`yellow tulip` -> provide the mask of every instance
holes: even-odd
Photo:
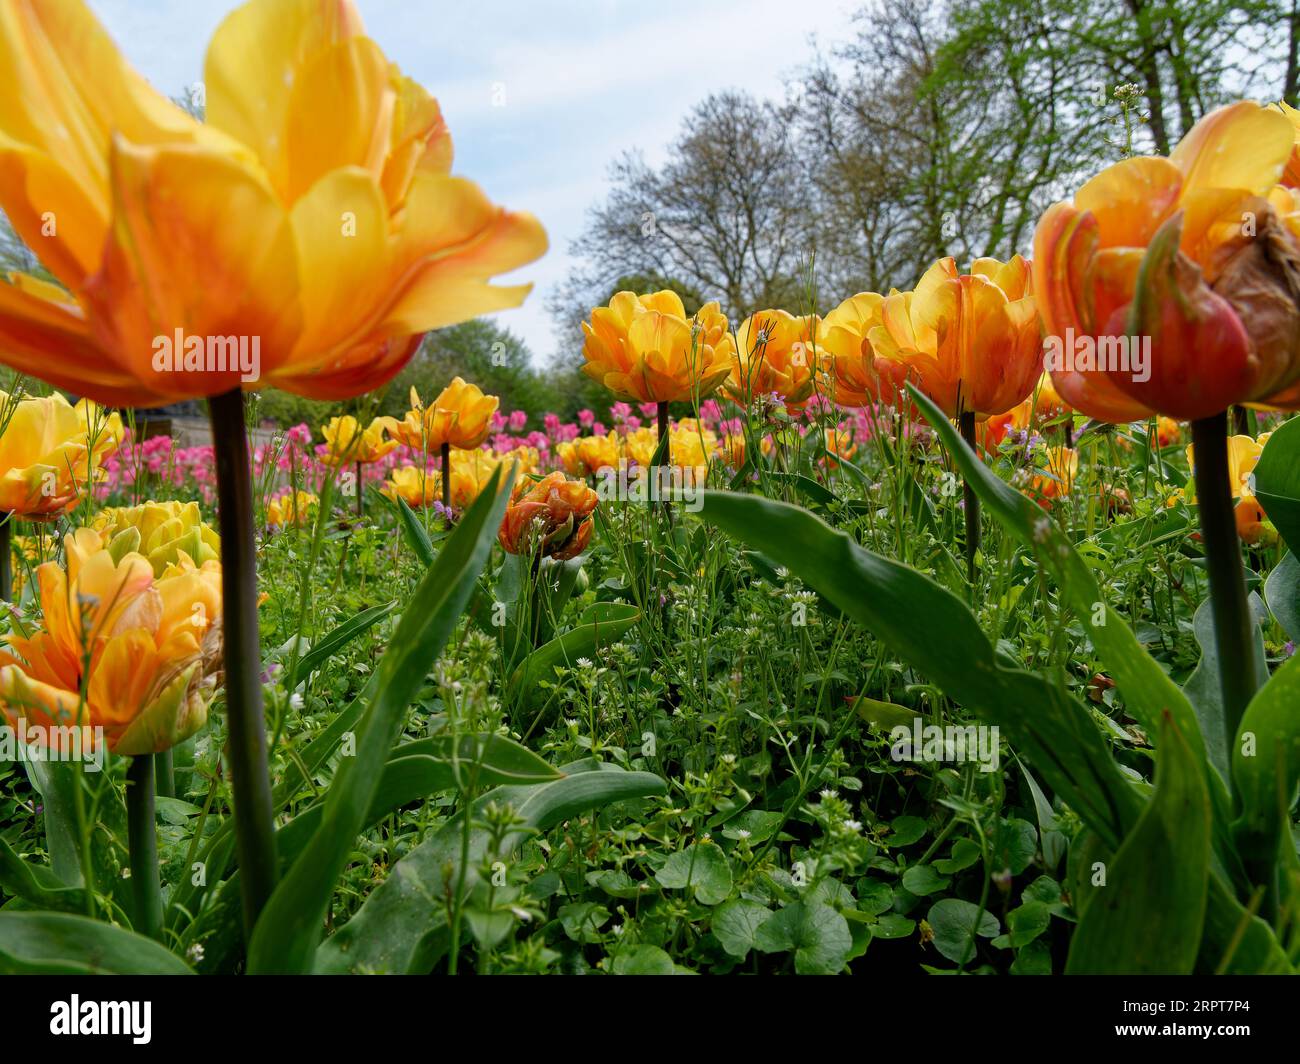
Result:
[[[737,348],[734,355],[727,390],[737,402],[747,405],[757,397],[775,393],[790,407],[801,407],[813,392],[821,362],[821,321],[813,315],[795,316],[783,310],[768,310],[750,316],[739,327],[736,338]]]
[[[1254,498],[1253,481],[1253,472],[1263,451],[1264,440],[1257,441],[1246,435],[1236,435],[1228,438],[1228,468],[1230,489],[1233,498]],[[1185,451],[1190,473],[1194,476],[1195,468],[1194,446],[1188,445]]]
[[[148,559],[156,575],[161,576],[168,566],[176,564],[182,551],[196,564],[201,565],[208,561],[220,559],[220,540],[216,531],[203,521],[198,503],[194,501],[183,503],[175,500],[163,502],[150,501],[133,507],[107,508],[96,514],[90,526],[106,536],[115,549],[139,552]]]
[[[345,415],[341,417],[333,417],[328,424],[322,427],[322,434],[329,450],[323,457],[324,462],[331,465],[373,463],[388,454],[398,446],[398,441],[385,439],[385,435],[396,425],[395,419],[388,417],[375,418],[363,431],[354,415]]]
[[[450,505],[457,510],[463,510],[472,504],[502,461],[481,450],[453,451],[451,457]],[[407,465],[391,471],[379,491],[391,500],[403,499],[412,509],[427,507],[442,498],[442,479],[440,471],[430,470],[422,472],[417,466]],[[518,457],[513,455],[503,457],[507,465]]]
[[[668,464],[677,468],[690,475],[697,475],[701,480],[717,447],[717,437],[711,430],[701,428],[695,419],[683,419],[672,426],[670,431]],[[657,430],[649,427],[642,427],[627,434],[624,440],[626,457],[640,466],[649,467],[658,447],[659,440]]]
[[[953,258],[942,258],[928,269],[913,292],[893,292],[883,301],[882,323],[869,331],[877,371],[900,389],[909,380],[953,418],[972,412],[982,418],[1007,412],[1030,395],[1043,370],[1039,325],[1031,290],[1029,264],[1018,254],[1005,264],[990,258],[975,259],[969,274],[960,274]]]
[[[183,553],[162,579],[156,579],[151,564],[139,553],[117,551],[98,531],[82,528],[65,538],[66,568],[49,561],[36,569],[43,613],[42,628],[29,637],[14,635],[0,655],[0,707],[15,727],[19,717],[30,727],[102,728],[108,749],[119,754],[133,756],[163,751],[194,734],[206,721],[208,695],[213,687],[220,654],[221,583],[219,562],[209,561],[198,567]]]
[[[818,342],[831,382],[833,401],[843,407],[863,407],[881,400],[881,382],[874,366],[874,352],[869,337],[872,329],[882,324],[883,296],[873,292],[864,292],[847,299],[825,316]]]
[[[0,420],[0,513],[7,512],[19,518],[42,520],[56,518],[75,505],[86,491],[92,464],[98,480],[100,461],[117,450],[124,435],[119,414],[106,412],[86,399],[73,406],[60,394],[16,400],[0,391],[0,411],[9,415],[7,421]]]
[[[388,478],[380,489],[381,493],[393,501],[400,499],[413,509],[426,507],[440,498],[440,475],[433,471],[422,471],[410,464],[391,470]]]
[[[269,501],[267,505],[266,518],[267,525],[272,528],[291,526],[303,527],[311,524],[314,519],[314,512],[320,500],[314,493],[300,489],[296,492],[287,491]]]
[[[617,468],[620,457],[619,443],[617,435],[609,434],[604,436],[588,436],[561,443],[555,448],[566,470],[572,476],[584,476],[594,474],[604,468]]]
[[[451,141],[436,101],[395,67],[366,35],[351,0],[250,0],[223,20],[210,43],[205,64],[206,122],[200,123],[157,93],[128,64],[81,0],[0,0],[0,206],[60,284],[21,275],[0,287],[0,357],[14,367],[105,403],[145,406],[271,385],[317,399],[343,399],[387,383],[410,359],[425,331],[521,303],[530,286],[493,287],[488,279],[536,259],[546,248],[545,232],[533,217],[496,208],[473,183],[451,175]]]
[[[490,431],[492,417],[499,405],[498,397],[486,395],[476,386],[456,376],[429,407],[425,407],[414,387],[410,391],[410,409],[402,422],[394,422],[389,430],[399,441],[414,449],[435,453],[444,445],[467,450],[478,448],[486,439]]]
[[[616,293],[607,306],[593,309],[590,323],[583,322],[585,373],[622,399],[641,402],[693,401],[711,395],[728,375],[734,346],[726,318],[715,301],[703,306],[693,318],[687,315],[678,294],[668,290],[639,296],[627,291]]]

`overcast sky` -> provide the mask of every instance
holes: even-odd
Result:
[[[624,149],[641,148],[651,162],[660,160],[688,108],[712,91],[736,87],[763,96],[781,96],[784,79],[813,57],[813,37],[823,49],[846,36],[854,0],[446,0],[356,0],[368,31],[389,57],[439,99],[456,147],[455,172],[475,179],[497,203],[534,212],[548,229],[552,248],[544,258],[510,277],[536,283],[524,307],[499,313],[497,319],[524,339],[540,364],[559,343],[544,305],[548,293],[566,274],[568,244],[581,230],[585,209],[605,196],[607,164]],[[160,91],[175,97],[200,79],[207,42],[233,0],[88,0],[131,61]]]

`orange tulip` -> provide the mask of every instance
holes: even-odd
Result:
[[[0,708],[15,727],[20,716],[28,726],[45,729],[61,727],[101,728],[110,751],[131,756],[161,752],[194,734],[206,722],[208,697],[219,661],[222,604],[219,561],[211,560],[198,567],[184,554],[157,579],[147,558],[110,547],[102,534],[83,528],[65,537],[66,568],[49,561],[36,569],[43,613],[42,628],[30,637],[12,635],[0,656]]]
[[[874,366],[875,355],[869,339],[871,329],[882,324],[883,297],[877,293],[865,292],[848,298],[826,316],[818,340],[831,380],[831,390],[835,404],[846,407],[863,407],[881,399],[881,382]]]
[[[814,315],[795,316],[783,310],[767,310],[752,315],[741,324],[736,335],[737,346],[726,388],[737,402],[747,406],[757,397],[775,393],[791,408],[801,407],[812,394],[821,365],[821,321]]]
[[[1054,385],[1050,373],[1044,372],[1039,379],[1034,400],[1035,412],[1040,419],[1048,419],[1073,413],[1072,407],[1060,396]]]
[[[1029,396],[1042,371],[1039,327],[1030,286],[1030,265],[1018,255],[1004,264],[988,258],[974,260],[969,274],[961,275],[953,258],[942,258],[927,270],[913,292],[893,292],[882,303],[882,323],[870,329],[869,338],[875,351],[875,369],[898,389],[910,381],[952,417],[972,412],[981,418],[1006,412]]]
[[[25,372],[110,404],[146,406],[270,385],[317,399],[340,399],[379,387],[406,365],[425,331],[521,303],[529,286],[492,287],[488,279],[536,259],[547,245],[537,220],[493,206],[474,183],[450,175],[451,142],[436,101],[389,62],[364,32],[351,0],[252,0],[226,18],[211,41],[205,66],[206,122],[199,123],[153,90],[126,62],[81,0],[0,0],[0,206],[60,285],[21,275],[0,287],[0,359]]]
[[[412,387],[410,394],[411,409],[402,422],[393,422],[390,430],[399,441],[414,449],[434,453],[444,445],[467,450],[478,448],[486,439],[490,431],[492,416],[500,406],[498,397],[485,395],[477,386],[466,382],[458,376],[443,390],[429,407],[424,406],[416,389]]]
[[[93,466],[97,480],[103,473],[98,463],[118,449],[124,434],[119,414],[106,412],[85,399],[72,406],[58,392],[46,397],[14,398],[0,390],[0,512],[31,520],[49,520],[64,514],[85,495]]]
[[[1234,507],[1234,515],[1237,531],[1242,541],[1250,545],[1273,545],[1279,540],[1277,530],[1268,519],[1267,515],[1256,497],[1249,495],[1241,498]]]
[[[1242,401],[1269,402],[1300,382],[1300,221],[1291,190],[1275,187],[1291,155],[1294,138],[1291,124],[1281,112],[1243,101],[1211,112],[1198,122],[1169,157],[1130,158],[1105,169],[1081,188],[1072,203],[1057,203],[1041,217],[1035,234],[1034,283],[1048,339],[1059,344],[1062,356],[1049,368],[1065,401],[1091,417],[1122,423],[1161,413],[1184,420],[1206,418]]]
[[[627,291],[616,293],[607,306],[593,309],[590,323],[584,322],[583,372],[622,399],[641,402],[696,401],[713,393],[729,373],[734,343],[717,302],[706,303],[693,318],[686,314],[680,298],[671,289],[639,296]]]
[[[385,439],[385,433],[391,431],[397,423],[390,417],[377,417],[363,430],[355,417],[351,415],[331,418],[328,424],[322,427],[322,434],[329,449],[323,457],[324,462],[331,465],[350,464],[370,464],[387,455],[398,446],[398,441]]]
[[[542,555],[561,560],[571,559],[581,553],[590,540],[593,522],[591,516],[599,502],[597,494],[583,481],[569,480],[562,472],[553,472],[538,482],[521,481],[514,490],[499,530],[499,543],[510,554],[530,554],[540,548]]]
[[[1183,436],[1180,424],[1176,419],[1162,416],[1157,420],[1157,442],[1159,447],[1163,448],[1179,442]]]

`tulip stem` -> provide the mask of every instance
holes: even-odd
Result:
[[[976,556],[980,546],[980,501],[968,479],[964,484],[965,545],[968,567],[968,579],[974,584],[976,573]],[[960,413],[958,418],[960,434],[978,458],[979,454],[976,442],[976,421],[974,411]]]
[[[155,754],[156,795],[163,797],[175,797],[174,759],[172,749]]]
[[[259,915],[276,884],[278,868],[260,673],[260,653],[257,608],[257,562],[254,536],[252,491],[242,391],[236,389],[208,400],[217,467],[219,528],[221,537],[225,684],[235,825],[246,943],[250,939]]]
[[[440,447],[441,465],[441,489],[443,506],[450,512],[451,489],[450,446],[449,442],[443,442]]]
[[[128,824],[129,863],[134,904],[134,931],[153,939],[161,939],[163,909],[158,864],[155,804],[155,754],[131,757],[127,773],[126,803]]]
[[[1195,487],[1209,584],[1223,704],[1224,739],[1230,743],[1234,740],[1242,717],[1256,690],[1254,638],[1254,619],[1249,606],[1235,519],[1228,464],[1228,417],[1226,412],[1192,422]]]
[[[0,519],[0,601],[9,602],[12,596],[12,569],[11,536],[13,520],[12,514],[4,514]]]
[[[670,430],[669,405],[667,401],[657,401],[656,411],[657,415],[657,444],[663,447],[663,459],[671,468],[671,451]],[[664,516],[671,521],[671,504],[666,498],[662,504]],[[657,468],[654,472],[657,478],[660,472]],[[662,485],[662,477],[658,482]],[[666,445],[664,440],[668,440]]]
[[[355,465],[356,481],[355,489],[357,497],[356,504],[356,511],[358,518],[363,517],[364,511],[363,495],[362,476],[362,464],[359,460]]]

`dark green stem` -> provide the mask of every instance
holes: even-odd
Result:
[[[155,809],[155,769],[154,754],[131,757],[127,773],[126,803],[128,824],[129,863],[134,904],[134,931],[154,939],[161,937],[163,907],[159,877]]]
[[[172,748],[155,755],[156,795],[163,797],[175,797],[175,780]]]
[[[968,566],[968,579],[974,584],[976,572],[976,556],[980,546],[980,501],[968,480],[964,485],[965,547]],[[978,459],[978,450],[976,442],[976,425],[975,412],[961,412],[959,419],[959,431]]]
[[[1242,716],[1256,689],[1254,642],[1254,621],[1248,602],[1229,475],[1227,439],[1228,421],[1226,412],[1192,422],[1196,494],[1209,583],[1222,695],[1224,739],[1229,743],[1234,741]]]
[[[12,526],[14,518],[11,514],[0,516],[0,601],[9,602],[12,597],[12,551],[11,540]]]
[[[246,942],[250,940],[258,916],[275,887],[278,874],[275,835],[260,675],[260,655],[257,607],[257,562],[254,539],[252,490],[242,391],[237,389],[208,400],[217,466],[219,526],[222,550],[223,621],[226,697],[235,827]]]

